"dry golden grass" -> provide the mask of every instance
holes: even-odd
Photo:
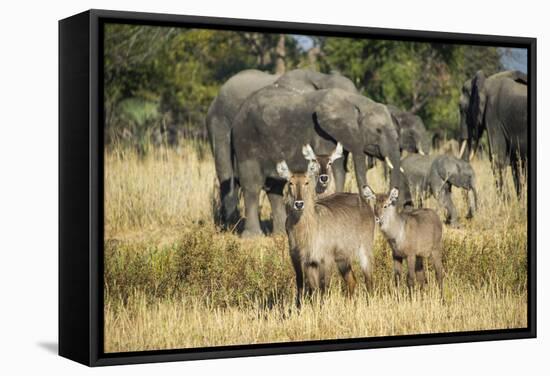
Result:
[[[428,270],[429,288],[408,299],[404,285],[397,294],[392,282],[392,263],[389,247],[377,230],[375,242],[375,292],[367,299],[362,283],[351,301],[344,296],[339,276],[334,272],[330,292],[323,303],[306,304],[299,313],[293,309],[294,277],[284,236],[244,240],[232,233],[222,232],[215,226],[213,216],[217,209],[217,189],[213,160],[206,144],[187,142],[177,150],[158,148],[142,160],[133,152],[123,149],[107,150],[105,161],[105,352],[113,352],[359,337],[526,327],[527,323],[527,234],[526,197],[507,200],[497,194],[488,160],[475,160],[473,165],[478,177],[479,211],[471,221],[464,220],[467,205],[462,193],[456,189],[452,196],[459,212],[461,229],[444,228],[445,301],[441,303],[433,282],[433,273]],[[369,184],[377,191],[385,188],[381,168],[368,172]],[[269,218],[269,204],[263,195],[262,217]],[[345,186],[352,191],[357,190],[351,173]],[[439,209],[434,199],[429,199],[426,206]],[[508,173],[508,190],[512,192],[511,178]]]

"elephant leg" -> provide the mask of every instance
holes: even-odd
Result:
[[[243,187],[244,194],[245,208],[245,214],[246,218],[245,223],[244,230],[241,237],[249,237],[258,236],[263,234],[261,229],[259,217],[259,197],[261,189],[260,186],[250,188],[248,187]]]
[[[496,189],[497,187],[497,192],[499,195],[503,195],[506,200],[510,199],[509,198],[508,192],[504,192],[504,181],[505,165],[504,167],[501,163],[495,162],[493,164],[493,169],[495,181]]]
[[[213,141],[213,152],[214,156],[216,173],[219,181],[220,190],[221,216],[221,220],[223,227],[227,229],[232,225],[237,222],[240,216],[238,208],[239,196],[239,188],[233,167],[229,137],[229,134],[222,133],[212,135]]]
[[[496,121],[492,121],[487,123],[489,147],[493,171],[497,192],[504,197],[505,201],[509,199],[509,192],[505,190],[505,177],[506,169],[511,160],[510,150],[508,148],[506,139],[500,127],[495,127]],[[492,117],[487,114],[486,116]]]
[[[259,196],[265,182],[265,178],[261,171],[260,163],[256,160],[248,159],[250,160],[239,161],[238,165],[240,181],[242,188],[244,197],[245,209],[245,222],[244,229],[242,233],[242,237],[249,237],[262,235],[259,214]]]
[[[273,234],[285,234],[285,229],[286,213],[283,194],[277,190],[270,190],[268,196],[271,206],[272,211],[273,229]]]
[[[408,179],[406,177],[403,173],[400,173],[400,185],[399,187],[402,204],[404,207],[408,206],[413,207],[414,205],[411,191]]]
[[[512,171],[514,183],[516,193],[518,198],[521,197],[522,192],[525,169],[525,162],[520,158],[516,156],[512,155],[512,159],[511,164]]]
[[[335,185],[336,192],[343,192],[344,190],[346,172],[345,167],[345,163],[347,160],[347,155],[335,160],[332,165],[332,169]]]
[[[468,210],[467,217],[465,218],[472,219],[477,209],[478,202],[477,204],[478,199],[477,196],[477,191],[474,185],[472,185],[467,192],[468,206]]]

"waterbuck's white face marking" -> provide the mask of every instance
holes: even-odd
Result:
[[[374,200],[374,209],[375,219],[376,223],[383,224],[385,215],[389,209],[396,204],[399,194],[398,188],[392,188],[389,194],[376,194],[368,185],[364,185],[362,191],[363,197],[367,200]]]
[[[293,210],[300,211],[304,210],[306,202],[305,198],[309,195],[310,181],[312,176],[309,171],[305,173],[294,173],[290,171],[285,161],[283,161],[277,164],[277,171],[280,177],[287,180],[288,190],[290,205]]]
[[[332,165],[335,160],[343,156],[343,146],[338,142],[334,151],[330,155],[322,154],[317,156],[309,144],[303,146],[302,153],[305,159],[309,161],[308,166],[308,172],[317,176],[318,193],[322,193],[328,186],[332,177]]]

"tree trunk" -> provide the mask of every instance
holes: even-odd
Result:
[[[321,54],[321,49],[317,46],[313,46],[307,53],[308,61],[309,65],[312,69],[316,69],[317,67],[317,63],[319,55]]]
[[[285,64],[285,58],[286,54],[285,45],[285,35],[280,33],[278,42],[276,48],[276,60],[275,73],[278,74],[284,74],[286,69]]]

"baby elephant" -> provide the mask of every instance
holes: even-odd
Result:
[[[396,205],[399,194],[398,188],[393,188],[389,194],[375,194],[369,186],[364,185],[362,192],[365,199],[374,201],[374,208],[375,220],[380,226],[381,231],[391,247],[394,264],[394,272],[395,282],[398,289],[402,270],[402,260],[406,259],[408,267],[408,275],[407,282],[410,293],[414,285],[415,275],[422,288],[426,281],[424,271],[424,258],[431,257],[441,294],[443,296],[442,238],[442,224],[436,212],[430,209],[411,209],[398,211]]]
[[[472,167],[468,162],[450,155],[431,156],[409,155],[402,162],[404,173],[412,193],[418,199],[420,208],[422,205],[422,201],[428,194],[432,194],[446,211],[446,222],[452,226],[457,226],[457,220],[458,216],[456,208],[451,197],[452,186],[465,189],[468,193],[468,211],[467,218],[472,218],[477,208],[477,201],[476,180],[475,173]]]

